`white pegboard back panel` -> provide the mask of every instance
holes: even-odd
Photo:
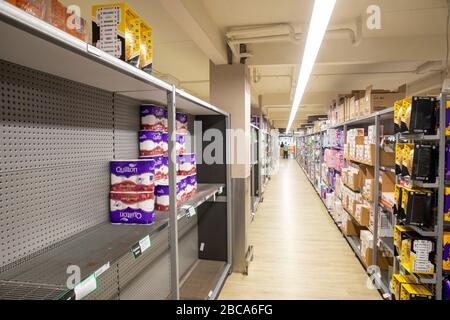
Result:
[[[18,263],[59,243],[76,234],[109,220],[109,204],[108,197],[110,185],[109,163],[115,156],[115,151],[122,158],[135,158],[137,154],[137,132],[139,125],[138,101],[129,99],[120,99],[115,120],[114,116],[113,93],[102,90],[0,60],[0,267]],[[121,129],[115,133],[115,127]]]
[[[113,124],[112,94],[104,91],[2,61],[0,61],[0,89],[1,93],[0,116],[1,131],[0,140],[0,172],[5,172],[53,167],[83,162],[101,161],[108,159],[112,156],[112,150],[113,138],[111,132]]]
[[[139,156],[139,146],[138,133],[140,129],[140,101],[117,94],[114,97],[114,152],[116,159],[137,159]]]

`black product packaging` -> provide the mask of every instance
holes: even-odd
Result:
[[[407,111],[410,113],[409,126],[407,123],[407,131],[411,133],[422,133],[428,135],[432,135],[436,133],[436,123],[437,103],[437,99],[434,97],[425,97],[413,96],[412,100],[410,108],[412,109]]]
[[[398,197],[397,202],[394,207],[394,214],[399,222],[404,222],[406,219],[405,211],[402,207],[402,196],[403,192],[406,192],[403,188],[397,185],[396,188],[396,193],[398,188]]]
[[[433,192],[406,191],[403,192],[408,192],[408,199],[406,211],[406,219],[405,223],[408,225],[413,225],[418,226],[424,228],[430,228],[434,226],[436,217],[436,205],[435,200],[436,198]]]
[[[436,170],[438,158],[438,147],[434,145],[430,145],[416,144],[414,148],[414,156],[412,170],[411,175],[411,179],[424,182],[425,183],[436,183]]]

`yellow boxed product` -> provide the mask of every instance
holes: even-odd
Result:
[[[450,222],[450,202],[448,205],[447,202],[448,202],[447,199],[449,199],[450,201],[450,187],[446,186],[445,189],[445,194],[444,217],[444,221],[449,222]]]
[[[424,285],[418,284],[410,284],[406,283],[401,285],[401,289],[400,300],[429,300],[433,299],[433,295]]]
[[[412,171],[414,156],[414,144],[404,144],[403,146],[402,167],[402,175],[406,176],[410,176]]]
[[[404,284],[414,284],[418,283],[418,282],[415,276],[411,275],[395,274],[393,274],[391,281],[391,290],[396,300],[400,300],[401,298],[401,286]]]
[[[402,169],[403,159],[403,150],[404,144],[397,143],[396,146],[395,163],[395,167],[396,173],[401,173]]]
[[[446,136],[450,136],[450,121],[449,121],[450,119],[447,119]],[[447,101],[446,104],[446,114],[449,114],[450,110],[450,101]]]
[[[435,270],[434,262],[434,250],[433,241],[419,238],[407,238],[402,241],[402,245],[400,258],[401,260],[401,264],[409,273],[424,274],[434,274]]]
[[[153,53],[153,45],[152,28],[148,24],[141,20],[140,31],[140,47],[141,51],[140,56],[141,54],[140,68],[147,73],[150,74],[152,73]]]
[[[400,132],[401,128],[401,118],[402,114],[403,100],[401,99],[402,100],[397,100],[394,104],[394,126],[395,132]]]
[[[444,232],[443,239],[443,269],[449,271],[450,271],[450,232]]]
[[[410,227],[401,225],[395,225],[394,230],[394,245],[398,248],[396,249],[401,250],[402,246],[402,242],[406,233],[411,232],[412,232],[412,229]]]
[[[409,269],[411,248],[412,241],[410,238],[406,238],[401,241],[400,255],[400,259],[402,264],[403,265]]]
[[[115,3],[117,4],[94,5],[92,8],[92,35],[93,45],[102,50],[122,60],[127,62],[136,67],[141,67],[141,36],[140,32],[142,21],[138,14],[126,3]]]

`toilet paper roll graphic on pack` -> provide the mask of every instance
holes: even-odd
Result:
[[[142,158],[146,160],[150,160],[154,161],[154,183],[156,184],[161,180],[163,179],[162,165],[163,163],[163,156],[152,156],[154,157],[150,157]]]
[[[170,200],[169,199],[169,186],[167,180],[165,183],[157,185],[155,189],[155,198],[156,203],[155,206],[156,210],[161,211],[169,211]],[[179,180],[177,183],[177,205],[178,205],[183,201],[185,188],[186,188],[186,182],[183,178],[183,180]]]
[[[176,135],[176,153],[179,154],[184,154],[186,151],[186,136],[184,135]]]
[[[149,157],[163,155],[167,152],[168,148],[167,141],[167,134],[157,131],[142,130],[139,134],[140,152],[140,157]]]
[[[162,131],[166,132],[167,130],[166,111],[163,107],[151,104],[147,104],[145,105],[141,105],[140,109],[141,121],[141,127],[143,130],[156,131]]]
[[[188,154],[178,155],[177,158],[177,174],[181,176],[189,176],[195,174],[196,174],[196,155],[192,153],[193,154]]]
[[[112,223],[129,224],[149,224],[153,223],[154,217],[154,213],[155,199],[154,192],[113,192],[110,193],[110,219]]]
[[[186,177],[186,181],[185,198],[187,200],[191,198],[195,193],[197,190],[197,179],[196,175],[193,175]]]
[[[186,137],[185,135],[177,134],[176,137],[175,143],[176,153],[178,154],[182,154],[186,152]],[[167,156],[168,156],[169,136],[169,135],[170,134],[161,132],[162,142],[161,147],[162,145],[162,155]]]
[[[132,192],[143,191],[147,191],[154,192],[154,186],[155,160],[150,159],[144,160],[123,160],[113,161],[110,163],[111,175],[111,191],[128,191]]]
[[[188,117],[186,114],[180,113],[176,113],[176,123],[177,133],[184,133],[184,134],[188,133]]]

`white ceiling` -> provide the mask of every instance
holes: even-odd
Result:
[[[403,84],[413,82],[429,76],[431,71],[443,69],[438,64],[425,73],[415,74],[417,67],[428,61],[445,61],[445,35],[447,8],[446,0],[338,0],[329,28],[336,28],[353,24],[359,15],[363,18],[362,40],[359,46],[352,46],[349,38],[344,35],[328,35],[322,45],[298,118],[301,123],[308,114],[321,114],[338,93],[347,93],[354,89],[362,89],[371,84],[378,89],[394,89]],[[166,74],[188,90],[205,99],[209,97],[209,60],[219,63],[226,63],[225,34],[230,28],[255,25],[281,23],[292,24],[297,32],[304,34],[311,15],[314,0],[128,0],[129,4],[133,7],[152,25],[154,32],[154,68],[161,74]],[[290,112],[292,81],[292,74],[297,75],[303,48],[303,40],[298,43],[278,42],[248,44],[247,49],[254,55],[246,61],[252,73],[253,101],[262,101],[263,110],[281,127],[285,126]],[[373,3],[381,7],[382,30],[369,30],[365,25],[367,7]],[[85,17],[90,15],[90,6],[96,1],[90,0],[64,0],[66,4],[79,4]],[[257,78],[253,79],[254,68]],[[102,1],[110,4],[115,1]]]

